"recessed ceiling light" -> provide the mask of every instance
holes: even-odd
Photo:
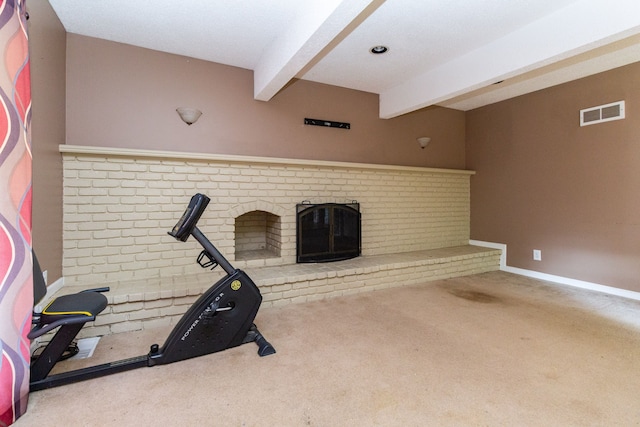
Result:
[[[378,45],[371,48],[370,51],[373,54],[382,54],[388,51],[388,47],[382,45]]]

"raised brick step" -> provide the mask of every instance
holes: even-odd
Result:
[[[244,269],[260,289],[263,296],[263,307],[283,305],[337,297],[357,293],[407,285],[418,284],[436,280],[499,270],[501,250],[466,245],[453,247],[377,256],[364,256],[340,262],[312,264],[300,264],[266,267],[251,267]],[[81,333],[80,337],[97,336],[175,324],[182,315],[200,294],[223,276],[224,272],[219,268],[212,272],[204,270],[190,276],[159,278],[116,283],[111,285],[111,290],[108,294],[109,306],[92,325],[87,325]],[[83,289],[97,286],[102,284],[93,284],[89,286],[66,286],[60,292],[71,293]]]

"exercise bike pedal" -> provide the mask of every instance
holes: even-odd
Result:
[[[215,269],[219,264],[213,258],[206,250],[204,250],[198,255],[197,260],[198,264],[203,268],[211,268],[211,270]]]
[[[79,349],[78,345],[76,341],[72,341],[63,351],[58,360],[59,361],[63,361],[75,356],[79,353]],[[34,351],[30,358],[31,362],[35,362],[41,354],[45,347],[40,347]]]

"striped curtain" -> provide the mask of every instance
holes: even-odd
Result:
[[[32,163],[30,141],[30,126],[31,106],[30,75],[25,0],[0,0],[0,48],[2,52],[0,59],[0,426],[10,425],[26,411],[29,387],[30,344],[27,335],[30,328],[33,299],[31,241],[31,171]]]

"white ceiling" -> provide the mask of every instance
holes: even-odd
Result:
[[[269,101],[292,79],[297,78],[380,94],[380,117],[389,118],[432,105],[467,110],[631,63],[640,61],[640,0],[254,0],[49,0],[67,32],[104,39],[254,70],[254,99]],[[379,43],[390,48],[384,55],[373,55],[368,50]]]

